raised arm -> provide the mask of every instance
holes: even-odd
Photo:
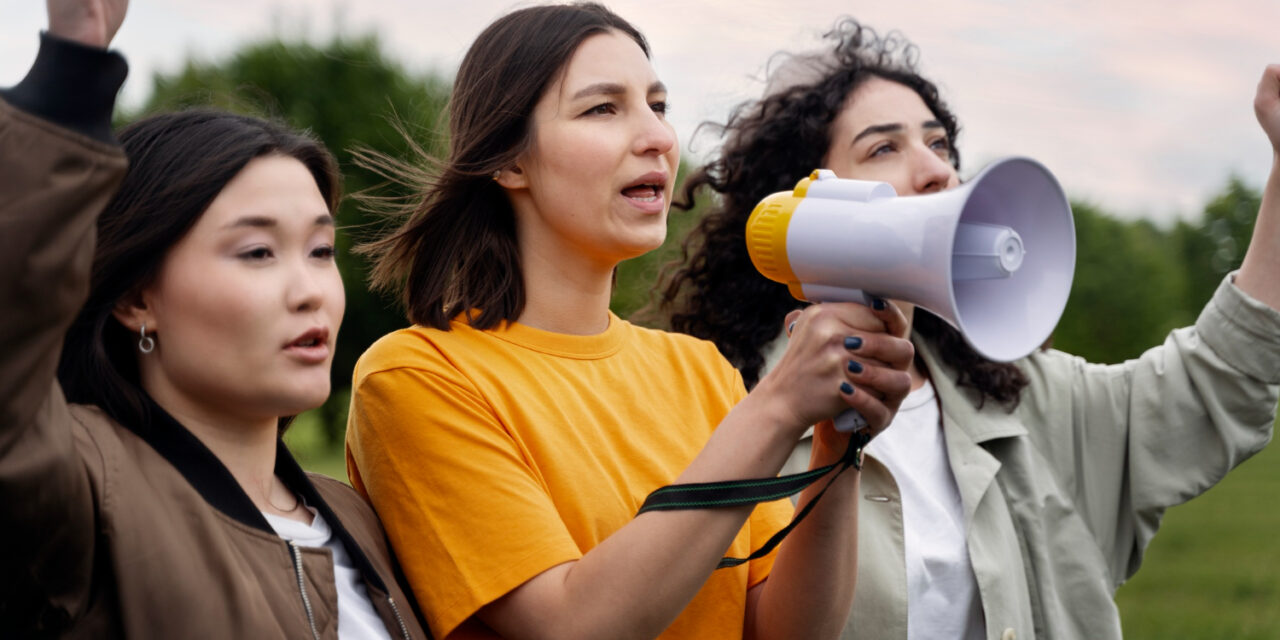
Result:
[[[1260,208],[1251,240],[1235,284],[1246,293],[1275,309],[1280,309],[1280,251],[1280,64],[1271,64],[1264,71],[1258,86],[1254,104],[1256,117],[1271,143],[1273,152],[1273,162],[1271,172],[1264,189]]]
[[[51,29],[29,74],[15,87],[0,92],[0,274],[0,361],[0,523],[6,542],[0,554],[0,628],[22,635],[28,632],[58,633],[86,602],[92,560],[93,506],[83,463],[75,454],[69,411],[54,379],[63,335],[86,297],[95,219],[122,178],[126,162],[121,152],[110,143],[110,111],[125,72],[123,59],[102,49],[119,24],[124,2],[108,12],[102,3],[50,1]],[[116,16],[91,30],[68,12],[78,6],[85,16]]]

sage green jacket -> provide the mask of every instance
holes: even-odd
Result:
[[[1201,494],[1270,440],[1280,386],[1280,314],[1238,290],[1227,277],[1193,326],[1173,331],[1163,344],[1122,365],[1099,365],[1050,349],[1017,362],[1031,381],[1016,411],[1009,413],[991,401],[979,408],[976,393],[956,387],[954,373],[941,363],[929,345],[917,337],[915,343],[928,368],[941,405],[945,442],[964,508],[969,549],[990,640],[1023,638],[1101,640],[1121,637],[1121,624],[1113,598],[1115,589],[1136,572],[1166,509]],[[906,640],[907,596],[901,502],[896,483],[884,465],[867,455],[861,485],[858,579],[854,606],[842,637],[851,639]],[[805,441],[792,461],[809,460]]]

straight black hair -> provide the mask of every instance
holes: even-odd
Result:
[[[126,329],[112,314],[118,302],[153,282],[171,248],[188,233],[219,193],[252,159],[272,154],[298,159],[308,168],[332,213],[340,195],[335,160],[320,142],[282,125],[252,117],[205,109],[195,109],[146,117],[126,127],[117,134],[130,164],[119,190],[98,218],[89,296],[65,337],[57,377],[69,402],[96,405],[122,424],[146,424],[145,395],[139,380],[138,351],[139,335]]]

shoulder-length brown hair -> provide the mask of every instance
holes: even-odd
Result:
[[[505,320],[515,320],[524,309],[525,295],[512,206],[504,190],[492,179],[496,171],[512,166],[532,142],[531,113],[549,85],[559,76],[580,44],[591,35],[617,30],[634,40],[648,57],[648,44],[636,28],[600,4],[586,3],[532,7],[516,11],[495,21],[481,33],[466,54],[457,75],[449,105],[450,147],[443,163],[424,154],[425,168],[368,153],[357,154],[362,164],[420,192],[404,206],[391,205],[389,213],[404,220],[391,234],[360,246],[357,251],[373,257],[370,281],[376,289],[399,294],[411,322],[448,331],[450,320],[461,313],[480,310],[469,322],[479,329],[491,328]]]

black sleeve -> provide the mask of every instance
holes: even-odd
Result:
[[[116,96],[127,74],[127,64],[120,54],[42,33],[39,53],[28,74],[14,87],[0,90],[0,97],[16,108],[68,129],[110,144],[115,142],[111,129],[111,117]]]

